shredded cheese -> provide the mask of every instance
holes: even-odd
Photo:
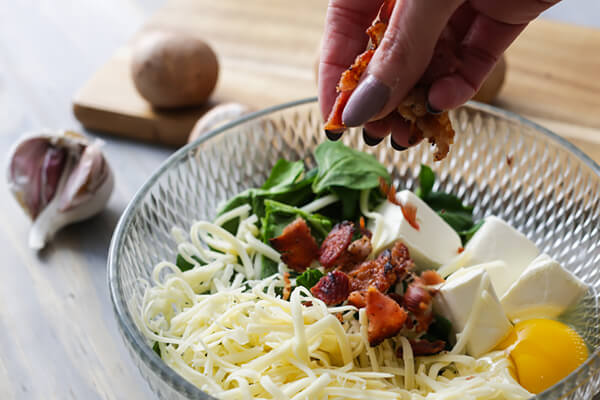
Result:
[[[277,252],[258,239],[257,219],[245,205],[223,214],[215,223],[200,221],[193,224],[188,238],[181,231],[175,230],[179,252],[195,267],[182,273],[173,263],[161,262],[154,268],[151,285],[147,286],[140,312],[142,330],[149,340],[157,342],[163,360],[190,382],[219,399],[404,399],[412,400],[435,399],[526,399],[531,395],[516,382],[509,372],[509,362],[503,353],[495,352],[478,359],[461,354],[444,353],[426,357],[414,357],[408,340],[401,336],[388,339],[376,347],[370,347],[367,338],[368,323],[365,310],[350,306],[328,307],[303,287],[296,287],[287,302],[276,292],[284,286],[282,273],[263,279],[258,279],[262,256],[280,263],[280,271],[287,271]],[[235,236],[219,226],[234,218],[241,219]],[[367,194],[362,194],[361,207],[366,206]],[[403,351],[402,358],[395,355],[400,347]]]

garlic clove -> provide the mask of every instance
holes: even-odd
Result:
[[[91,143],[87,138],[74,132],[45,132],[24,138],[15,145],[9,157],[8,176],[9,187],[20,205],[34,221],[29,235],[29,246],[35,249],[42,249],[58,230],[66,225],[88,218],[100,212],[109,200],[114,184],[113,174],[101,151],[102,143],[99,139]]]

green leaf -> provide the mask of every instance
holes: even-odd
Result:
[[[262,220],[262,238],[265,243],[269,243],[268,240],[281,235],[283,229],[297,218],[300,217],[306,221],[311,230],[312,234],[318,242],[322,241],[327,235],[332,228],[332,221],[327,217],[317,214],[313,214],[307,213],[298,208],[273,200],[267,199],[264,201],[265,209],[265,216]]]
[[[484,220],[481,220],[470,228],[471,229],[464,230],[460,232],[459,233],[463,242],[463,245],[467,243],[479,229],[480,229],[484,222]]]
[[[217,216],[221,215],[244,204],[249,204],[252,209],[252,213],[261,218],[265,215],[264,199],[276,200],[293,206],[297,206],[305,204],[311,201],[314,197],[311,186],[317,174],[317,170],[310,170],[302,180],[287,184],[282,184],[266,189],[262,188],[258,189],[248,189],[235,196],[223,205],[218,211]],[[239,217],[224,223],[223,228],[235,235],[239,224]],[[282,171],[281,165],[290,165],[287,169],[288,172],[294,168],[291,165],[298,165],[295,163],[290,163],[280,160],[276,165],[280,165],[279,170]],[[278,179],[273,178],[272,183]],[[272,172],[268,180],[273,176]]]
[[[186,260],[181,254],[178,254],[176,260],[176,264],[179,269],[183,272],[191,269],[195,266],[194,265]],[[194,255],[190,256],[201,265],[205,265],[203,261]]]
[[[419,186],[416,191],[417,196],[424,198],[428,196],[431,192],[435,181],[435,175],[432,169],[428,166],[422,164],[419,174]]]
[[[379,179],[382,178],[387,182],[391,181],[390,175],[385,167],[376,160],[373,156],[350,148],[339,142],[326,141],[319,145],[315,151],[315,156],[318,166],[318,175],[312,185],[313,191],[318,194],[323,192],[333,187],[343,187],[347,189],[360,190],[373,188],[379,186]]]
[[[354,190],[343,187],[332,187],[330,190],[339,197],[342,205],[341,209],[341,213],[338,218],[342,220],[357,221],[360,216],[360,207],[359,203],[360,199],[360,190]],[[339,204],[335,206],[339,209]]]
[[[322,272],[317,269],[313,269],[309,268],[296,278],[297,285],[305,287],[309,290],[324,276]]]
[[[155,342],[152,348],[155,353],[160,357],[162,358],[160,349],[159,344],[159,342]]]
[[[276,262],[262,255],[261,256],[261,269],[260,278],[263,279],[269,277],[278,272],[278,266]]]
[[[444,211],[458,212],[462,212],[472,214],[473,208],[472,206],[463,205],[462,201],[456,196],[452,194],[441,192],[430,192],[424,199],[429,206],[433,209],[437,211],[446,210]]]
[[[427,333],[422,337],[425,339],[430,340],[428,341],[442,340],[446,342],[447,349],[448,349],[450,340],[449,339],[452,329],[452,325],[450,321],[441,315],[435,314],[432,324],[429,327]]]
[[[473,225],[473,219],[471,213],[461,212],[455,212],[443,210],[438,212],[438,213],[445,221],[449,225],[458,233],[460,234],[464,231],[468,231]]]
[[[289,185],[293,184],[304,171],[304,165],[302,161],[291,162],[284,159],[279,159],[272,169],[270,175],[263,185],[261,189],[267,190],[276,187]]]

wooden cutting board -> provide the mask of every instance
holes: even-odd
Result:
[[[154,29],[171,29],[188,31],[206,40],[217,53],[221,67],[219,81],[210,103],[204,107],[167,112],[154,110],[137,94],[129,75],[131,42],[118,49],[114,55],[75,95],[73,106],[75,115],[87,129],[175,146],[185,143],[195,121],[214,104],[229,101],[243,102],[257,109],[288,101],[316,95],[314,66],[322,30],[326,4],[324,0],[306,0],[302,2],[283,2],[279,0],[254,0],[250,2],[235,0],[171,0],[150,19],[138,34]],[[505,84],[495,104],[535,120],[563,135],[595,144],[600,159],[600,30],[541,20],[533,22],[507,53],[508,72]]]

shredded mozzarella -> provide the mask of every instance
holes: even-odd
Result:
[[[183,273],[174,263],[162,262],[155,267],[152,276],[153,285],[147,287],[140,312],[141,327],[149,340],[158,342],[162,360],[202,390],[222,399],[405,399],[413,400],[434,399],[526,399],[531,395],[517,383],[509,372],[509,362],[502,352],[495,352],[478,359],[462,354],[444,353],[426,357],[414,357],[408,340],[400,335],[371,348],[367,338],[368,323],[365,308],[358,310],[352,306],[328,307],[303,287],[295,287],[289,301],[283,301],[276,291],[284,286],[282,274],[287,271],[277,252],[259,241],[257,219],[246,205],[223,214],[215,223],[200,221],[193,224],[188,238],[179,230],[174,230],[180,254],[195,267]],[[258,279],[262,256],[279,263],[280,273],[265,279]],[[219,226],[234,218],[241,219],[235,236]],[[366,207],[368,193],[361,196],[361,208]],[[402,357],[395,356],[398,348],[402,348]]]

